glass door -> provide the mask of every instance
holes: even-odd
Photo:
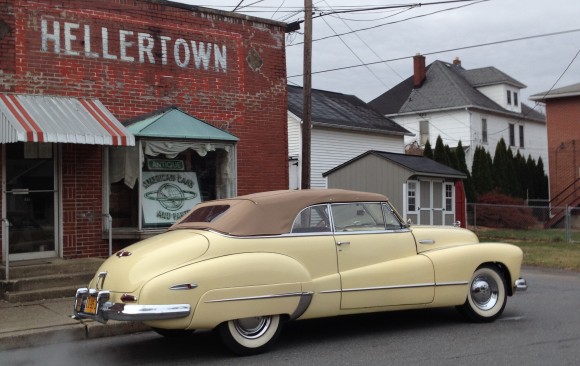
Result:
[[[4,197],[6,217],[9,223],[9,242],[10,260],[20,260],[53,257],[57,256],[57,230],[55,209],[57,200],[55,165],[54,153],[55,145],[40,143],[13,143],[5,145],[5,193]]]

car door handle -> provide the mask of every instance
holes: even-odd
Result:
[[[337,245],[339,246],[344,245],[350,245],[350,242],[348,241],[337,241],[336,244]]]

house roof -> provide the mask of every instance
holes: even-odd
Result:
[[[370,150],[330,170],[322,174],[324,178],[333,172],[343,168],[351,163],[368,155],[373,155],[398,165],[409,170],[415,175],[434,177],[441,177],[461,179],[467,178],[466,174],[445,165],[423,156],[411,155],[378,151],[374,150]]]
[[[530,111],[529,107],[522,103],[522,113],[513,112],[504,108],[479,91],[477,87],[500,84],[509,84],[519,88],[526,86],[494,67],[490,67],[468,70],[458,65],[441,61],[435,61],[426,67],[426,78],[420,88],[415,88],[412,75],[401,83],[371,101],[368,105],[385,115],[468,108],[476,108],[499,113],[522,119],[535,120],[539,122],[545,122],[545,117],[540,113],[534,113],[526,114],[523,110]]]
[[[229,133],[215,127],[182,111],[178,108],[174,106],[168,106],[148,114],[137,117],[125,122],[128,130],[136,136],[143,137],[178,139],[214,140],[225,141],[239,141],[237,137]]]
[[[468,80],[473,87],[478,87],[490,85],[504,84],[508,84],[518,88],[526,88],[527,86],[501,71],[494,67],[486,67],[480,68],[467,70],[463,69],[463,73],[464,77]]]
[[[580,82],[575,84],[569,85],[561,88],[553,89],[532,95],[529,99],[536,101],[544,101],[548,99],[552,99],[568,97],[573,97],[580,96]]]
[[[316,127],[325,127],[341,129],[355,130],[387,134],[402,135],[413,135],[413,134],[392,120],[382,115],[370,107],[356,96],[314,89],[312,91],[312,124]],[[299,118],[303,118],[303,88],[295,86],[288,85],[288,110]]]

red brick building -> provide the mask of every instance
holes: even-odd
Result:
[[[2,178],[3,259],[18,260],[54,257],[71,258],[108,255],[110,237],[115,248],[163,230],[197,201],[232,195],[288,188],[286,112],[285,24],[243,15],[165,1],[90,0],[0,0],[0,131]]]
[[[580,83],[536,94],[530,97],[531,100],[542,102],[546,105],[549,166],[550,191],[551,205],[559,207],[570,206],[575,207],[580,204],[580,89]]]

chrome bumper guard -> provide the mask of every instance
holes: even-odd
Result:
[[[74,310],[74,317],[77,319],[91,319],[101,323],[105,323],[109,320],[130,321],[140,321],[163,320],[185,317],[189,315],[191,311],[190,305],[186,304],[144,305],[135,304],[113,303],[109,301],[110,295],[110,291],[97,291],[93,289],[81,288],[76,291]],[[96,307],[92,309],[90,305],[87,309],[87,304],[96,302]]]
[[[527,281],[523,278],[519,278],[519,279],[515,281],[514,286],[514,292],[519,292],[526,291],[528,287],[527,285]]]

